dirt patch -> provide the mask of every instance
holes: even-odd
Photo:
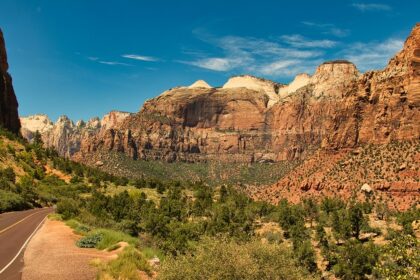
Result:
[[[98,259],[106,261],[116,257],[116,252],[108,252],[91,249],[78,248],[74,243],[81,237],[73,233],[73,230],[60,221],[47,220],[44,224],[32,239],[27,248],[24,255],[24,267],[22,275],[22,280],[48,280],[52,279],[71,280],[76,279],[80,280],[96,278],[97,269],[89,263],[94,259]]]
[[[58,177],[59,179],[63,180],[67,183],[69,183],[71,179],[71,176],[62,172],[61,171],[50,167],[51,166],[45,165],[46,173],[50,175],[54,175]]]

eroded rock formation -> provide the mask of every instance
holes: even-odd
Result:
[[[19,133],[20,125],[18,114],[18,103],[14,91],[12,83],[12,79],[8,71],[9,66],[8,64],[6,51],[4,37],[0,28],[0,126],[5,128],[16,134]]]

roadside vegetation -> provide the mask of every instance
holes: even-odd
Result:
[[[97,263],[99,279],[140,279],[144,277],[166,279],[320,279],[418,279],[420,274],[419,221],[420,212],[417,205],[405,212],[391,211],[384,203],[372,201],[368,195],[364,202],[353,199],[346,201],[335,198],[325,198],[320,201],[308,199],[298,204],[291,204],[284,199],[277,205],[254,201],[232,186],[225,184],[211,186],[201,181],[180,181],[139,178],[134,180],[111,175],[59,157],[54,151],[43,149],[40,137],[30,144],[3,131],[0,137],[0,212],[36,207],[56,205],[56,212],[51,218],[62,220],[81,236],[76,245],[83,248],[92,248],[118,252],[118,258],[106,263]]]

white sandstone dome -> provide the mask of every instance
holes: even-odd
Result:
[[[303,73],[302,74],[298,74],[290,84],[280,89],[279,93],[280,97],[284,97],[291,93],[295,92],[299,89],[309,84],[311,80],[311,76],[309,74]]]
[[[212,88],[208,83],[203,80],[198,80],[188,87],[189,88],[205,88],[209,89]]]
[[[21,126],[22,128],[27,130],[31,132],[35,132],[38,131],[41,133],[51,130],[53,128],[53,124],[47,115],[41,114],[37,114],[39,115],[35,115],[26,117],[22,117],[20,118]]]
[[[279,99],[278,93],[280,88],[284,86],[269,80],[259,78],[249,75],[244,75],[242,76],[235,76],[229,79],[223,86],[224,89],[237,88],[245,88],[257,91],[261,91],[266,93],[269,98],[268,107],[270,107],[278,101]]]

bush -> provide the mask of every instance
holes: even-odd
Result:
[[[114,245],[119,242],[126,242],[132,245],[136,245],[139,241],[135,238],[130,236],[130,235],[120,232],[112,230],[104,229],[98,229],[89,234],[88,236],[97,234],[102,235],[102,239],[96,244],[96,248],[101,250],[106,249]]]
[[[0,213],[6,212],[7,211],[11,211],[22,210],[28,208],[28,206],[24,199],[18,194],[9,191],[1,190],[0,188]]]
[[[79,204],[76,200],[72,199],[64,199],[57,203],[57,213],[62,215],[63,219],[68,220],[68,219],[76,217],[79,213]]]
[[[99,242],[103,239],[103,235],[100,233],[96,233],[89,235],[82,238],[76,242],[76,244],[78,247],[85,248],[95,248]]]
[[[418,279],[419,274],[420,244],[416,238],[410,235],[400,235],[382,248],[382,253],[375,269],[375,275],[380,279],[400,279],[404,280],[413,279]]]
[[[347,241],[345,245],[341,249],[340,247],[337,263],[333,268],[335,274],[344,280],[365,279],[367,275],[371,274],[374,267],[378,259],[379,253],[376,247],[373,243],[362,244],[362,243],[354,239]]]
[[[253,280],[256,279],[315,279],[302,268],[298,267],[291,254],[290,250],[283,244],[263,244],[258,241],[253,241],[246,243],[239,243],[232,241],[227,241],[212,239],[206,239],[201,241],[195,251],[189,254],[176,257],[169,257],[163,263],[158,276],[159,280],[210,279],[228,280],[233,279]]]

